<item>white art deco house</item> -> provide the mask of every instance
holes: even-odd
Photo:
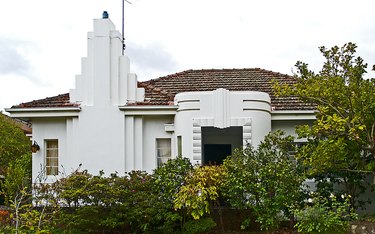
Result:
[[[144,170],[150,172],[167,159],[182,155],[189,158],[193,163],[204,164],[211,162],[219,163],[236,148],[250,144],[256,146],[268,132],[281,128],[288,134],[294,134],[295,125],[309,123],[315,119],[313,107],[294,98],[275,97],[272,92],[272,83],[274,79],[280,82],[291,83],[295,82],[294,77],[261,69],[230,69],[190,70],[143,82],[138,82],[136,74],[130,73],[130,62],[128,57],[123,54],[122,36],[108,18],[94,19],[94,30],[88,34],[88,56],[82,59],[82,72],[76,78],[76,86],[69,93],[24,103],[7,109],[11,116],[31,121],[33,130],[32,140],[38,143],[41,149],[33,154],[33,180],[43,170],[51,182],[62,172],[68,174],[80,166],[96,175],[101,169],[107,174],[117,171],[121,174],[131,170]]]

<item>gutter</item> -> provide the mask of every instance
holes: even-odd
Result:
[[[177,112],[178,106],[176,105],[170,105],[166,106],[119,106],[120,111],[124,111],[125,115],[175,115]]]
[[[314,110],[273,110],[275,111],[271,111],[271,120],[315,120],[316,118],[315,113],[316,115],[316,111]]]
[[[23,119],[45,117],[78,117],[78,113],[81,111],[81,107],[53,107],[51,108],[6,108],[5,111],[9,112],[11,115],[11,117],[19,118]]]

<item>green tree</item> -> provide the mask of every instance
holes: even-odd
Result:
[[[31,191],[31,158],[30,141],[16,122],[9,117],[0,113],[0,174],[5,177],[1,184],[1,191],[5,198],[5,203],[9,205],[10,201],[15,202],[15,198],[20,198],[21,191]]]
[[[24,133],[21,129],[19,125],[17,125],[15,121],[1,113],[0,114],[0,175],[5,175],[10,163],[27,155],[31,158],[30,145],[30,140],[26,137]]]
[[[228,199],[232,206],[239,208],[250,208],[255,216],[257,222],[261,224],[261,229],[268,230],[277,228],[281,220],[287,217],[292,218],[290,207],[297,207],[304,197],[304,192],[302,184],[305,179],[302,168],[299,164],[290,154],[293,149],[293,137],[289,136],[285,136],[283,132],[279,131],[268,134],[256,150],[250,146],[242,150],[237,149],[231,156],[224,160],[224,167],[226,171],[222,188],[223,193]],[[248,225],[250,220],[246,219],[243,225],[243,229]]]
[[[302,100],[315,104],[317,109],[316,122],[311,126],[307,125],[300,127],[298,131],[301,137],[307,137],[311,139],[317,139],[318,141],[314,150],[308,157],[312,164],[314,170],[324,170],[328,168],[340,166],[342,169],[351,170],[353,169],[375,171],[375,79],[366,79],[364,76],[366,72],[367,65],[361,57],[355,57],[356,50],[357,46],[353,43],[348,43],[340,48],[335,46],[330,49],[320,46],[320,50],[326,60],[321,71],[316,73],[308,69],[308,64],[299,61],[296,64],[297,71],[296,76],[296,83],[291,86],[283,84],[276,84],[275,87],[279,95],[283,95],[296,96]],[[348,162],[353,165],[351,167]]]
[[[365,79],[367,65],[362,58],[355,56],[357,46],[353,43],[348,43],[340,48],[336,46],[329,49],[320,46],[320,51],[325,59],[322,69],[317,73],[309,70],[308,64],[298,61],[296,65],[297,71],[295,75],[297,81],[293,86],[280,83],[275,83],[275,89],[278,95],[295,96],[302,100],[316,105],[316,121],[311,125],[300,126],[297,130],[299,137],[307,138],[309,142],[306,146],[302,148],[297,156],[303,160],[306,166],[310,168],[310,176],[319,177],[343,178],[347,192],[352,196],[352,205],[364,186],[361,182],[366,173],[375,173],[375,79]]]

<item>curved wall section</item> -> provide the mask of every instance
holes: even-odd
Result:
[[[256,147],[264,137],[267,134],[271,131],[271,113],[270,98],[268,93],[247,91],[231,91],[223,89],[218,89],[213,91],[179,93],[175,97],[175,103],[178,107],[177,113],[175,117],[175,132],[176,136],[181,136],[183,140],[182,149],[183,156],[190,158],[192,162],[201,163],[202,157],[202,127],[213,127],[221,129],[237,126],[242,127],[242,132],[243,146],[250,144]]]

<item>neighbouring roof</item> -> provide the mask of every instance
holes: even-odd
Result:
[[[287,75],[258,68],[247,68],[243,69],[215,69],[189,70],[162,77],[141,82],[138,82],[138,87],[145,88],[145,101],[132,104],[133,105],[173,105],[173,99],[177,93],[197,91],[210,91],[222,88],[232,91],[259,91],[268,93],[271,98],[271,105],[273,110],[313,110],[314,106],[308,103],[303,102],[294,97],[276,97],[273,92],[272,88],[274,79],[280,83],[294,84],[296,81],[294,77]],[[11,107],[14,108],[31,108],[66,107],[75,107],[80,105],[69,102],[69,93],[56,96],[24,103]]]
[[[32,133],[32,129],[30,123],[27,122],[20,119],[14,118],[12,118],[0,112],[0,116],[1,115],[10,120],[11,121],[12,121],[18,126],[19,126],[24,133],[25,134],[30,134]]]

